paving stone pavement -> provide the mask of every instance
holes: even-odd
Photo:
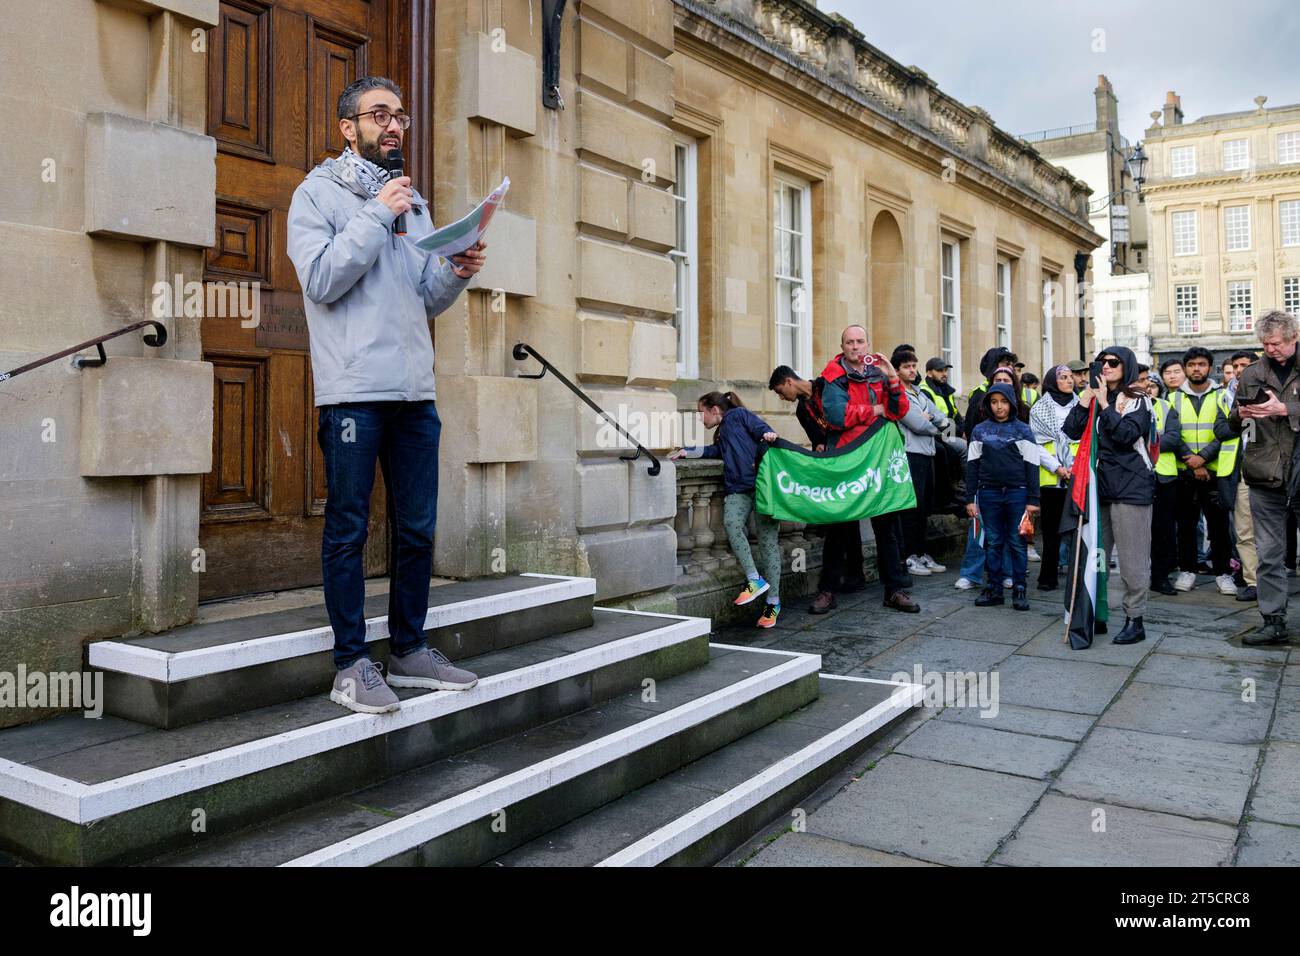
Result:
[[[1115,646],[1103,635],[1089,651],[1072,651],[1063,640],[1063,593],[1031,594],[1031,611],[973,607],[975,592],[954,590],[954,570],[917,580],[912,592],[923,612],[909,615],[882,608],[880,586],[841,598],[831,615],[809,615],[807,598],[787,603],[778,628],[728,627],[713,636],[718,642],[822,654],[824,672],[888,679],[898,673],[964,674],[981,680],[992,697],[971,693],[963,706],[926,706],[882,738],[847,772],[807,800],[798,832],[780,823],[732,854],[725,864],[757,866],[1042,865],[1298,865],[1300,861],[1300,598],[1292,599],[1292,642],[1285,647],[1248,648],[1240,636],[1260,620],[1253,606],[1216,593],[1211,578],[1201,577],[1195,590],[1172,597],[1152,595],[1145,621],[1148,639],[1139,645]],[[1113,630],[1124,622],[1117,595],[1111,593]],[[1300,594],[1300,579],[1292,578],[1292,594]]]

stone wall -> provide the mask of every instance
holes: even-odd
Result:
[[[216,22],[217,0],[142,2],[9,0],[5,5],[6,55],[0,62],[0,117],[15,134],[6,150],[10,173],[0,187],[0,372],[147,317],[148,291],[158,278],[201,278],[202,247],[213,240],[214,142],[204,134],[206,54],[192,45],[192,31]],[[108,365],[77,371],[67,358],[0,384],[0,671],[80,670],[87,639],[162,628],[191,619],[197,605],[197,579],[190,571],[191,551],[197,546],[200,475],[210,470],[211,369],[201,362],[197,319],[168,319],[169,342],[163,349],[144,348],[137,332],[107,343]],[[41,712],[4,710],[0,725],[35,719]]]
[[[598,578],[600,600],[636,604],[639,592],[664,592],[674,581],[673,549],[674,479],[670,462],[652,479],[645,461],[620,461],[629,446],[551,376],[533,382],[516,376],[536,372],[536,363],[511,358],[515,342],[529,343],[619,420],[674,413],[673,267],[666,254],[674,239],[670,120],[673,110],[673,9],[670,3],[626,4],[610,0],[585,0],[566,9],[561,44],[560,111],[541,106],[542,26],[523,4],[438,3],[436,39],[439,57],[460,57],[461,69],[437,70],[436,202],[444,218],[459,214],[505,175],[511,177],[508,229],[494,225],[489,237],[489,265],[468,297],[437,319],[435,339],[439,402],[445,424],[436,566],[440,573],[467,577],[503,568],[493,560],[504,555],[507,569],[587,574]]]

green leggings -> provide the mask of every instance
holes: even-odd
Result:
[[[750,493],[732,493],[726,495],[724,501],[724,525],[731,548],[748,579],[754,579],[760,576],[756,568],[748,536],[747,523],[750,512],[754,510],[754,495]],[[778,520],[755,512],[760,556],[764,566],[762,577],[769,583],[770,589],[764,598],[768,603],[779,604],[779,582],[781,571],[781,555],[778,540]]]

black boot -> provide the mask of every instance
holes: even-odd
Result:
[[[1146,639],[1142,616],[1126,620],[1125,627],[1112,639],[1112,643],[1122,645],[1138,643]]]
[[[1013,588],[1012,601],[1012,605],[1015,610],[1020,611],[1026,611],[1030,610],[1030,605],[1027,598],[1025,586],[1016,586]]]
[[[1150,590],[1163,595],[1174,596],[1178,593],[1176,589],[1166,576],[1154,578],[1150,585]]]
[[[1274,644],[1286,644],[1288,639],[1287,628],[1285,615],[1281,614],[1264,615],[1264,622],[1260,627],[1242,637],[1242,644],[1249,646],[1256,646]]]
[[[978,607],[999,606],[1004,604],[1004,599],[1000,583],[997,587],[991,586],[985,586],[973,604]]]

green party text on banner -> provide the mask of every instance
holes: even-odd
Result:
[[[780,520],[822,524],[852,521],[916,507],[915,493],[901,434],[895,424],[881,420],[849,446],[816,454],[782,439],[768,448],[760,461],[756,482],[756,510]]]

